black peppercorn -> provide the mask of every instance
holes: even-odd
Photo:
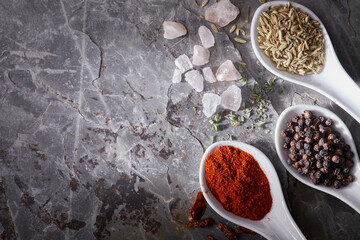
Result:
[[[336,180],[335,180],[333,184],[334,188],[336,189],[340,188],[341,184],[340,181]]]
[[[312,122],[312,119],[308,118],[309,119],[305,119],[305,122],[306,126],[310,126]]]
[[[328,156],[329,152],[328,154],[328,150],[322,149],[324,150],[320,150],[319,155],[322,157]]]
[[[314,135],[312,131],[306,131],[305,129],[305,136],[308,138],[313,138],[313,134]]]
[[[346,166],[350,168],[353,167],[354,164],[352,160],[346,160],[345,163]]]
[[[303,126],[304,122],[304,119],[302,118],[300,118],[297,123],[298,123],[298,124],[300,127]]]
[[[305,109],[304,114],[305,119],[310,119],[312,116],[312,112],[308,110],[306,110]]]
[[[320,151],[320,147],[319,144],[315,144],[313,147],[313,149],[315,152],[319,152]]]
[[[354,155],[353,152],[349,151],[348,150],[345,154],[345,157],[348,159],[352,159]]]
[[[350,182],[346,179],[342,179],[341,183],[342,183],[343,186],[347,186],[349,183]]]
[[[323,165],[322,161],[318,160],[316,163],[316,168],[320,169],[321,167],[322,169]]]
[[[337,178],[338,180],[342,180],[344,177],[344,175],[340,173],[340,174],[337,175]]]
[[[313,179],[312,177],[312,182],[316,185],[320,183],[320,179],[314,177]]]
[[[330,186],[332,183],[330,179],[325,179],[324,182],[325,187],[326,186]]]
[[[326,127],[327,126],[331,126],[332,124],[332,120],[331,119],[327,119],[325,122]]]
[[[326,168],[330,168],[332,165],[331,161],[326,160],[326,161],[323,162],[323,166]]]
[[[341,170],[338,168],[336,168],[333,173],[335,175],[341,174],[340,173]]]
[[[299,119],[299,117],[298,116],[294,116],[291,121],[294,123],[297,123]]]
[[[301,140],[297,142],[296,145],[297,150],[298,149],[302,149],[303,147],[303,141]]]
[[[349,182],[353,182],[354,180],[354,176],[353,175],[349,175],[347,179]]]
[[[336,138],[335,134],[332,133],[328,135],[328,140],[334,140]]]
[[[300,139],[300,135],[297,133],[295,133],[294,138],[293,136],[294,140],[298,141]]]
[[[344,174],[348,174],[350,172],[350,168],[346,167],[345,166],[342,170],[342,171]]]
[[[315,131],[313,138],[315,140],[319,140],[320,138],[320,132],[319,131]]]
[[[337,150],[336,148],[334,154],[341,156],[343,155],[343,151],[341,149],[337,148]]]

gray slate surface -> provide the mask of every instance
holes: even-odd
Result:
[[[295,220],[308,239],[359,239],[360,215],[339,200],[303,185],[287,174],[276,154],[273,141],[273,131],[267,134],[263,130],[249,129],[251,120],[239,127],[230,127],[214,134],[201,110],[202,93],[197,93],[186,83],[172,84],[171,79],[174,68],[174,58],[184,53],[191,55],[193,45],[200,43],[197,34],[198,26],[210,24],[198,17],[205,12],[191,1],[173,1],[69,0],[39,1],[15,0],[1,2],[0,7],[0,201],[0,230],[2,239],[204,239],[209,232],[218,239],[225,239],[215,226],[207,229],[188,229],[183,226],[187,221],[188,211],[199,189],[198,176],[199,161],[205,148],[210,145],[210,136],[216,136],[216,140],[228,139],[229,135],[258,147],[271,159],[278,173],[289,208]],[[360,30],[360,2],[353,0],[297,1],[312,9],[325,24],[341,62],[356,83],[360,85]],[[271,104],[269,108],[270,118],[265,125],[267,129],[273,130],[279,114],[287,107],[299,103],[316,104],[326,107],[341,116],[351,131],[359,151],[360,143],[360,129],[358,123],[337,106],[316,92],[278,80],[274,88],[278,91],[284,86],[282,94],[268,94]],[[229,26],[216,36],[216,46],[211,49],[210,66],[215,70],[224,59],[247,62],[245,73],[250,82],[242,88],[245,101],[250,95],[250,83],[264,84],[272,75],[257,64],[249,41],[245,44],[234,43],[227,33]],[[177,20],[188,28],[188,36],[173,40],[164,40],[161,25],[164,20]],[[256,1],[231,1],[241,9],[241,23],[246,18],[247,6],[251,4],[252,14],[260,3]],[[227,87],[227,83],[205,84],[205,91],[220,93]],[[205,214],[226,223],[209,207]],[[261,236],[242,235],[240,239],[262,239]],[[249,34],[249,23],[243,26]]]

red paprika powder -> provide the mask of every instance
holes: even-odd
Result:
[[[210,191],[220,202],[226,210],[244,218],[248,218],[252,220],[261,220],[270,211],[272,204],[272,199],[268,179],[253,156],[237,148],[230,146],[219,146],[215,151],[208,155],[205,161],[205,175],[207,186]]]

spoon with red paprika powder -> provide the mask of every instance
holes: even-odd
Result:
[[[212,144],[205,152],[201,161],[199,174],[201,188],[205,198],[209,205],[221,216],[229,221],[255,231],[268,239],[306,239],[292,218],[287,208],[277,174],[270,160],[258,149],[250,145],[234,141],[223,141]]]

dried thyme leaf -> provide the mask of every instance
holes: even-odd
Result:
[[[205,19],[204,15],[200,15],[201,20],[202,19]]]
[[[215,123],[219,123],[222,119],[221,114],[217,113],[213,116],[213,118]]]
[[[210,24],[211,27],[214,32],[217,33],[219,32],[216,26],[214,25],[216,24]]]
[[[201,6],[202,9],[204,7],[208,4],[209,0],[208,0],[204,0]]]
[[[239,80],[242,84],[243,83],[244,86],[247,82],[247,78],[248,77],[244,76]],[[241,66],[241,65],[240,64],[240,66]]]
[[[210,139],[210,144],[213,144],[214,142],[214,136],[211,136]]]
[[[265,123],[266,122],[258,120],[256,123],[256,125],[257,125],[259,130],[262,129],[262,128]]]
[[[216,131],[220,131],[220,125],[215,123],[213,124],[212,125],[212,130]]]
[[[245,66],[246,66],[246,63],[241,61],[238,61],[239,64]]]
[[[231,140],[232,142],[233,138],[232,135],[229,135],[229,140]]]
[[[197,0],[193,0],[197,7],[198,6],[199,8],[199,3],[198,5]]]
[[[233,33],[235,30],[237,26],[235,25],[237,24],[234,25],[230,28],[229,33]]]
[[[238,37],[240,33],[240,28],[238,27],[237,26],[235,33]]]
[[[269,92],[273,93],[275,91],[272,86],[276,79],[277,78],[273,77],[271,78],[264,84],[264,88],[265,92]]]
[[[246,43],[247,41],[239,37],[235,37],[234,40],[237,42],[242,43]]]

